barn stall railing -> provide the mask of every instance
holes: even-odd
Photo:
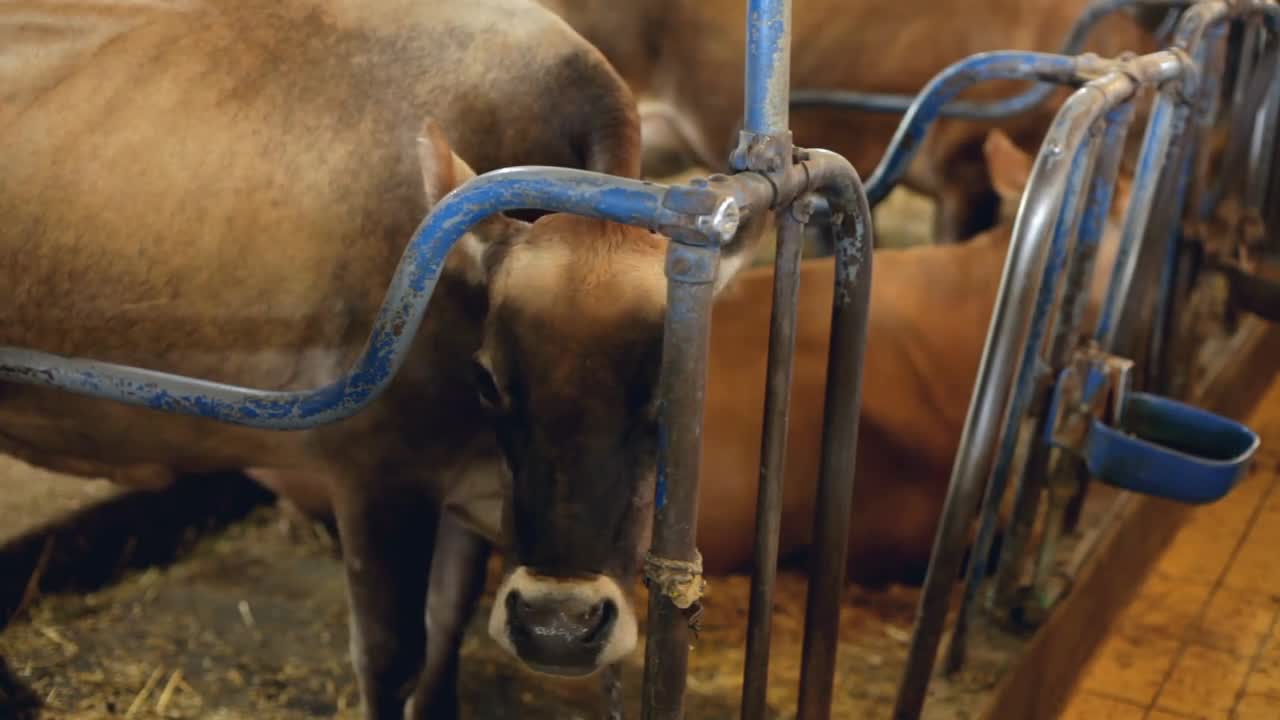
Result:
[[[805,720],[829,717],[848,532],[873,242],[867,194],[853,168],[837,154],[793,148],[788,126],[790,1],[754,0],[749,4],[745,128],[730,162],[735,171],[672,187],[563,168],[523,167],[491,172],[473,179],[442,200],[425,219],[401,259],[362,356],[344,377],[320,389],[298,392],[264,391],[15,348],[0,348],[0,380],[47,385],[86,395],[239,424],[284,430],[311,427],[354,415],[385,389],[403,361],[449,250],[468,228],[499,211],[533,208],[584,215],[657,230],[670,237],[666,270],[669,281],[661,389],[664,444],[660,465],[666,500],[655,509],[654,541],[645,571],[652,584],[642,712],[647,719],[683,716],[690,617],[701,589],[695,538],[699,443],[710,317],[710,292],[722,250],[731,248],[741,221],[772,211],[778,219],[777,256],[748,646],[743,691],[743,718],[764,718],[772,596],[776,569],[783,461],[795,323],[800,229],[813,223],[831,238],[838,254],[816,524],[818,548],[810,570],[798,715]],[[1021,210],[926,584],[894,717],[920,717],[966,527],[993,462],[1010,393],[1028,385],[1017,369],[1034,367],[1034,338],[1043,338],[1057,276],[1045,269],[1069,267],[1067,285],[1077,291],[1089,268],[1113,186],[1119,146],[1136,86],[1163,82],[1166,90],[1151,119],[1134,199],[1112,295],[1124,299],[1139,235],[1151,237],[1149,217],[1161,193],[1185,193],[1185,182],[1163,182],[1172,167],[1185,174],[1190,162],[1167,159],[1188,129],[1187,92],[1209,68],[1200,38],[1229,18],[1258,13],[1275,30],[1275,3],[1243,0],[1197,4],[1183,20],[1176,49],[1124,62],[1024,53],[991,53],[961,61],[916,98],[895,139],[895,160],[877,170],[872,189],[886,193],[932,120],[942,114],[950,99],[977,81],[1000,78],[1087,82],[1062,111],[1042,150]],[[1198,472],[1214,460],[1168,452],[1169,439],[1146,433],[1154,447],[1112,430],[1132,412],[1167,423],[1160,427],[1220,429],[1243,448],[1252,436],[1246,428],[1148,395],[1126,394],[1124,366],[1101,354],[1076,357],[1073,402],[1094,409],[1104,422],[1072,414],[1073,433],[1052,425],[1042,435],[1066,450],[1084,452],[1088,467],[1120,485],[1132,477],[1109,472],[1096,458],[1145,456]],[[1066,298],[1058,332],[1078,321],[1078,297]],[[1226,473],[1238,472],[1248,448],[1226,461]],[[1102,386],[1129,400],[1106,405]],[[1258,111],[1275,112],[1273,100]]]
[[[1090,32],[1109,16],[1124,11],[1135,11],[1145,9],[1166,10],[1166,20],[1153,32],[1160,43],[1171,30],[1181,10],[1197,0],[1094,0],[1077,19],[1058,53],[1065,56],[1077,55],[1081,53]],[[855,111],[895,114],[907,112],[918,96],[848,90],[820,89],[802,89],[792,92],[791,106],[795,108],[810,107],[836,108]],[[942,117],[975,120],[999,120],[1028,111],[1045,101],[1053,91],[1053,86],[1042,82],[1024,92],[1004,99],[988,101],[961,101],[949,102],[939,111]]]
[[[1194,4],[1182,15],[1171,49],[1116,63],[1110,72],[1086,84],[1065,103],[1041,147],[1019,213],[998,298],[917,613],[916,625],[894,711],[895,719],[916,718],[922,713],[968,528],[982,497],[979,525],[945,668],[950,673],[962,667],[1001,504],[1024,424],[1035,432],[1015,493],[1013,516],[988,604],[1002,620],[1011,610],[1045,611],[1055,598],[1046,588],[1067,501],[1078,491],[1082,477],[1091,475],[1120,488],[1192,503],[1216,500],[1231,489],[1257,448],[1257,436],[1244,426],[1168,399],[1130,390],[1132,363],[1112,354],[1121,328],[1134,335],[1136,322],[1124,316],[1143,304],[1134,289],[1140,257],[1155,256],[1155,272],[1154,326],[1176,301],[1174,277],[1182,251],[1179,232],[1195,155],[1216,109],[1227,22],[1256,17],[1273,42],[1280,27],[1280,6],[1264,0],[1211,1]],[[1087,287],[1138,90],[1157,87],[1159,94],[1149,115],[1106,303],[1091,342],[1078,343]],[[1049,513],[1028,594],[1020,589],[1025,548],[1047,478]],[[1152,331],[1145,341],[1148,358],[1161,356],[1168,341]],[[1160,377],[1148,372],[1145,382],[1158,386]]]
[[[836,635],[827,631],[838,623],[843,586],[873,247],[870,210],[859,176],[845,159],[828,151],[794,149],[787,129],[791,3],[787,0],[752,0],[749,4],[745,128],[732,160],[735,174],[714,176],[673,187],[571,169],[529,166],[495,171],[473,178],[441,200],[426,217],[404,251],[361,355],[344,376],[325,386],[300,392],[265,391],[144,369],[11,347],[0,348],[0,381],[42,385],[103,399],[258,428],[294,430],[335,422],[359,412],[385,390],[404,361],[451,248],[470,227],[501,211],[535,209],[572,213],[656,230],[670,237],[666,265],[668,296],[660,389],[662,446],[658,479],[665,487],[665,500],[656,504],[653,542],[644,570],[651,589],[642,716],[655,719],[683,717],[689,626],[701,588],[699,556],[694,546],[700,443],[712,290],[723,248],[731,247],[742,220],[770,211],[777,213],[779,245],[795,260],[800,228],[813,223],[832,239],[837,255],[819,511],[819,546],[806,622],[801,714],[807,718],[828,718],[833,683]],[[769,635],[768,618],[776,561],[782,457],[794,330],[798,264],[791,261],[780,275],[771,339],[770,410],[764,466],[758,559],[762,568],[753,583],[753,636],[745,714],[762,717]]]

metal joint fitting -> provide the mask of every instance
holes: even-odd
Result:
[[[1050,432],[1052,444],[1077,454],[1082,454],[1087,439],[1091,421],[1096,419],[1115,427],[1120,421],[1125,399],[1127,395],[1134,363],[1130,360],[1103,352],[1095,341],[1079,349],[1060,377],[1056,410]]]
[[[740,171],[750,170],[767,174],[772,174],[784,171],[791,161],[793,152],[792,133],[788,131],[772,134],[768,134],[740,131],[738,147],[731,154],[730,163],[733,168]]]
[[[816,193],[807,192],[795,199],[789,207],[791,217],[802,224],[809,224],[815,215],[824,211],[829,212],[829,206],[825,198]]]
[[[1177,90],[1179,101],[1185,104],[1194,106],[1197,100],[1196,96],[1200,82],[1200,69],[1191,56],[1186,50],[1180,47],[1170,47],[1165,52],[1175,55],[1178,67],[1175,75],[1161,79],[1161,85],[1171,82],[1178,83]]]
[[[1077,56],[1073,62],[1074,66],[1073,71],[1079,78],[1086,80],[1098,79],[1115,70],[1117,65],[1117,60],[1105,58],[1095,53],[1089,52]]]
[[[712,244],[721,245],[729,243],[735,235],[740,224],[741,216],[737,201],[732,196],[721,190],[712,188],[709,180],[700,178],[692,181],[689,185],[673,187],[663,196],[662,207],[674,215],[658,229],[682,244],[691,245]]]

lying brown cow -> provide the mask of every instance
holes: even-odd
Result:
[[[746,0],[538,0],[561,15],[605,54],[631,86],[640,105],[648,174],[667,174],[672,154],[709,168],[722,168],[736,142],[742,114]],[[913,95],[948,64],[971,54],[990,50],[1019,49],[1058,52],[1070,29],[1091,0],[908,0],[886,3],[875,0],[810,0],[793,4],[792,87],[853,90]],[[936,237],[941,243],[963,239],[992,225],[996,200],[983,163],[982,141],[992,124],[949,119],[937,122],[904,179],[906,185],[938,200]],[[793,109],[790,119],[795,140],[801,146],[829,148],[847,157],[866,178],[871,174],[896,129],[901,116],[809,107]],[[1152,39],[1127,13],[1106,18],[1091,35],[1085,49],[1109,56],[1126,51],[1152,51]],[[997,123],[1025,147],[1035,147],[1049,126],[1055,104],[1047,103],[1039,110]],[[977,87],[964,98],[981,100],[1007,96],[1022,85],[995,83]]]
[[[848,567],[850,578],[868,584],[896,581],[918,582],[925,570],[974,383],[1008,249],[1013,218],[1033,161],[997,130],[984,143],[987,166],[1006,215],[997,227],[962,244],[877,251],[872,289]],[[746,270],[716,303],[706,412],[699,542],[708,571],[729,571],[747,566],[751,560],[773,272],[771,267]],[[832,258],[809,260],[802,265],[780,552],[787,555],[810,544],[818,474],[833,280]],[[1086,318],[1096,318],[1113,262],[1128,185],[1122,179],[1100,251]]]
[[[336,380],[359,354],[400,255],[427,209],[471,172],[449,147],[480,169],[531,163],[582,167],[633,177],[639,172],[639,128],[630,92],[600,54],[547,10],[516,0],[366,0],[217,0],[165,3],[34,0],[0,9],[0,344],[115,362],[265,389],[310,389]],[[0,384],[0,450],[52,469],[155,486],[177,473],[248,467],[329,475],[344,552],[352,612],[352,654],[368,718],[453,717],[461,613],[481,588],[485,542],[456,528],[436,543],[442,504],[468,505],[468,483],[514,469],[512,566],[493,616],[494,635],[526,663],[549,673],[586,674],[627,654],[636,643],[636,618],[626,594],[648,531],[657,436],[653,405],[665,307],[664,240],[643,230],[554,214],[529,225],[499,217],[477,227],[450,256],[408,359],[387,391],[360,415],[305,433],[257,431],[22,385]],[[423,623],[429,576],[433,610]]]

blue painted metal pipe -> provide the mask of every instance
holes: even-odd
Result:
[[[809,89],[792,91],[791,107],[832,107],[846,110],[898,114],[908,112],[917,96],[840,90]],[[997,101],[980,102],[958,101],[946,104],[938,111],[941,117],[988,121],[1002,119],[1028,111],[1046,100],[1053,90],[1053,85],[1042,83],[1020,94]],[[1145,5],[1166,5],[1172,8],[1189,5],[1196,0],[1099,0],[1087,8],[1077,20],[1059,52],[1063,55],[1075,55],[1080,53],[1089,34],[1105,17],[1119,11]]]
[[[959,671],[967,656],[967,633],[974,620],[978,590],[986,575],[988,560],[999,517],[999,510],[1013,466],[1022,422],[1029,414],[1042,369],[1037,360],[1049,322],[1062,262],[1067,264],[1065,287],[1053,322],[1054,332],[1046,363],[1051,373],[1066,362],[1077,325],[1085,307],[1094,262],[1110,206],[1133,105],[1131,101],[1108,113],[1102,135],[1077,151],[1060,216],[1055,231],[1032,322],[1032,331],[1022,360],[1015,389],[1001,435],[999,451],[985,493],[979,517],[979,531],[970,555],[963,598],[944,665],[947,673]],[[1067,245],[1074,237],[1074,244],[1068,252]]]
[[[906,171],[932,123],[950,100],[977,83],[999,79],[1039,79],[1044,81],[1065,84],[1077,81],[1077,58],[1062,55],[1017,51],[1002,51],[976,54],[955,63],[934,77],[916,98],[900,124],[884,156],[867,183],[868,200],[874,205],[884,199]]]
[[[1177,88],[1171,86],[1164,89],[1151,110],[1138,161],[1112,275],[1094,336],[1104,351],[1112,351],[1137,267],[1139,243],[1152,212],[1158,184],[1166,165],[1172,140],[1186,120],[1186,108],[1180,108]]]
[[[1080,147],[1097,121],[1131,96],[1135,80],[1120,73],[1090,83],[1073,94],[1055,119],[1038,155],[1019,211],[973,393],[916,614],[916,624],[893,713],[894,720],[914,720],[920,717],[945,623],[953,582],[959,570],[965,534],[978,505],[982,488],[993,467],[996,440],[1029,338],[1036,300],[1049,258],[1052,233],[1061,213],[1065,191],[1072,174],[1074,149]]]
[[[472,179],[446,196],[425,219],[405,249],[362,355],[345,376],[323,387],[302,391],[268,391],[190,378],[152,370],[9,347],[0,347],[0,380],[47,386],[113,401],[255,427],[282,430],[304,429],[341,420],[363,409],[385,389],[406,358],[450,248],[471,226],[498,212],[519,209],[540,209],[566,212],[650,228],[662,223],[665,187],[581,170],[530,166],[493,171]]]
[[[1197,158],[1201,145],[1207,141],[1217,115],[1222,75],[1225,69],[1225,56],[1228,26],[1224,23],[1211,28],[1203,35],[1204,41],[1194,52],[1195,64],[1201,69],[1194,107],[1190,108],[1188,122],[1183,123],[1182,135],[1175,140],[1176,175],[1164,179],[1171,184],[1158,203],[1159,210],[1148,229],[1148,235],[1163,246],[1160,262],[1159,289],[1156,298],[1146,356],[1146,389],[1159,392],[1169,392],[1168,364],[1165,360],[1174,323],[1173,312],[1178,303],[1178,284],[1183,254],[1181,219],[1188,200],[1193,174],[1200,167]]]
[[[1036,295],[1029,333],[1002,429],[998,437],[998,449],[992,474],[987,483],[983,504],[998,506],[1003,495],[1017,445],[1021,422],[1031,404],[1039,373],[1038,359],[1055,303],[1060,278],[1064,273],[1073,250],[1070,246],[1080,225],[1085,185],[1097,144],[1090,142],[1076,149],[1058,217],[1051,235],[1048,260],[1043,269],[1039,291]],[[962,607],[954,629],[944,669],[949,674],[960,669],[966,654],[967,632],[971,623],[978,587],[986,573],[986,558],[977,553],[988,553],[994,534],[994,522],[987,522],[981,513],[980,532],[970,556]]]
[[[747,44],[745,86],[746,102],[744,124],[744,132],[766,135],[774,135],[788,131],[788,103],[790,82],[791,0],[750,0],[747,21]]]
[[[1131,101],[1108,114],[1103,145],[1091,176],[1088,200],[1081,221],[1079,235],[1044,370],[1054,374],[1067,363],[1076,342],[1076,332],[1089,299],[1089,284],[1093,276],[1096,256],[1114,196],[1115,185],[1135,104]],[[1049,466],[1048,447],[1042,443],[1032,444],[1022,468],[1013,468],[1015,445],[1011,442],[1018,430],[1015,418],[1010,418],[1004,429],[1005,435],[991,480],[980,519],[982,523],[975,549],[977,561],[984,563],[999,519],[1000,493],[1009,473],[1016,475],[1012,515],[999,561],[995,586],[988,599],[989,605],[1002,611],[1011,609],[1021,576],[1022,558],[1034,524],[1041,488]],[[1041,436],[1052,423],[1052,416],[1042,413],[1039,420]],[[966,601],[977,588],[971,586],[983,578],[979,572],[966,588]]]

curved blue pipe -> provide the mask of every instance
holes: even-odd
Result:
[[[791,107],[829,106],[845,110],[897,114],[907,112],[915,100],[913,96],[884,93],[818,89],[792,91]],[[941,117],[986,121],[997,120],[1026,112],[1043,102],[1053,91],[1053,85],[1041,83],[1021,94],[997,101],[981,102],[959,101],[947,104],[938,112]],[[1089,34],[1102,19],[1113,13],[1142,5],[1166,5],[1172,8],[1189,5],[1193,0],[1100,0],[1088,7],[1073,26],[1060,52],[1063,56],[1080,53]],[[1156,31],[1158,36],[1167,30]]]
[[[1071,56],[1020,51],[996,51],[973,55],[953,64],[934,77],[911,104],[900,124],[884,156],[866,184],[868,198],[873,205],[881,201],[901,178],[931,125],[950,100],[977,83],[998,79],[1032,79],[1065,84],[1076,80],[1076,59]]]
[[[10,347],[0,347],[0,380],[53,387],[84,395],[253,427],[281,430],[304,429],[337,421],[357,413],[384,391],[406,358],[449,251],[469,228],[498,212],[519,209],[539,209],[570,213],[650,228],[656,227],[667,187],[593,172],[551,167],[526,166],[495,171],[473,178],[442,199],[423,221],[405,249],[360,358],[344,376],[323,387],[300,391],[270,391],[185,377],[158,371]]]

